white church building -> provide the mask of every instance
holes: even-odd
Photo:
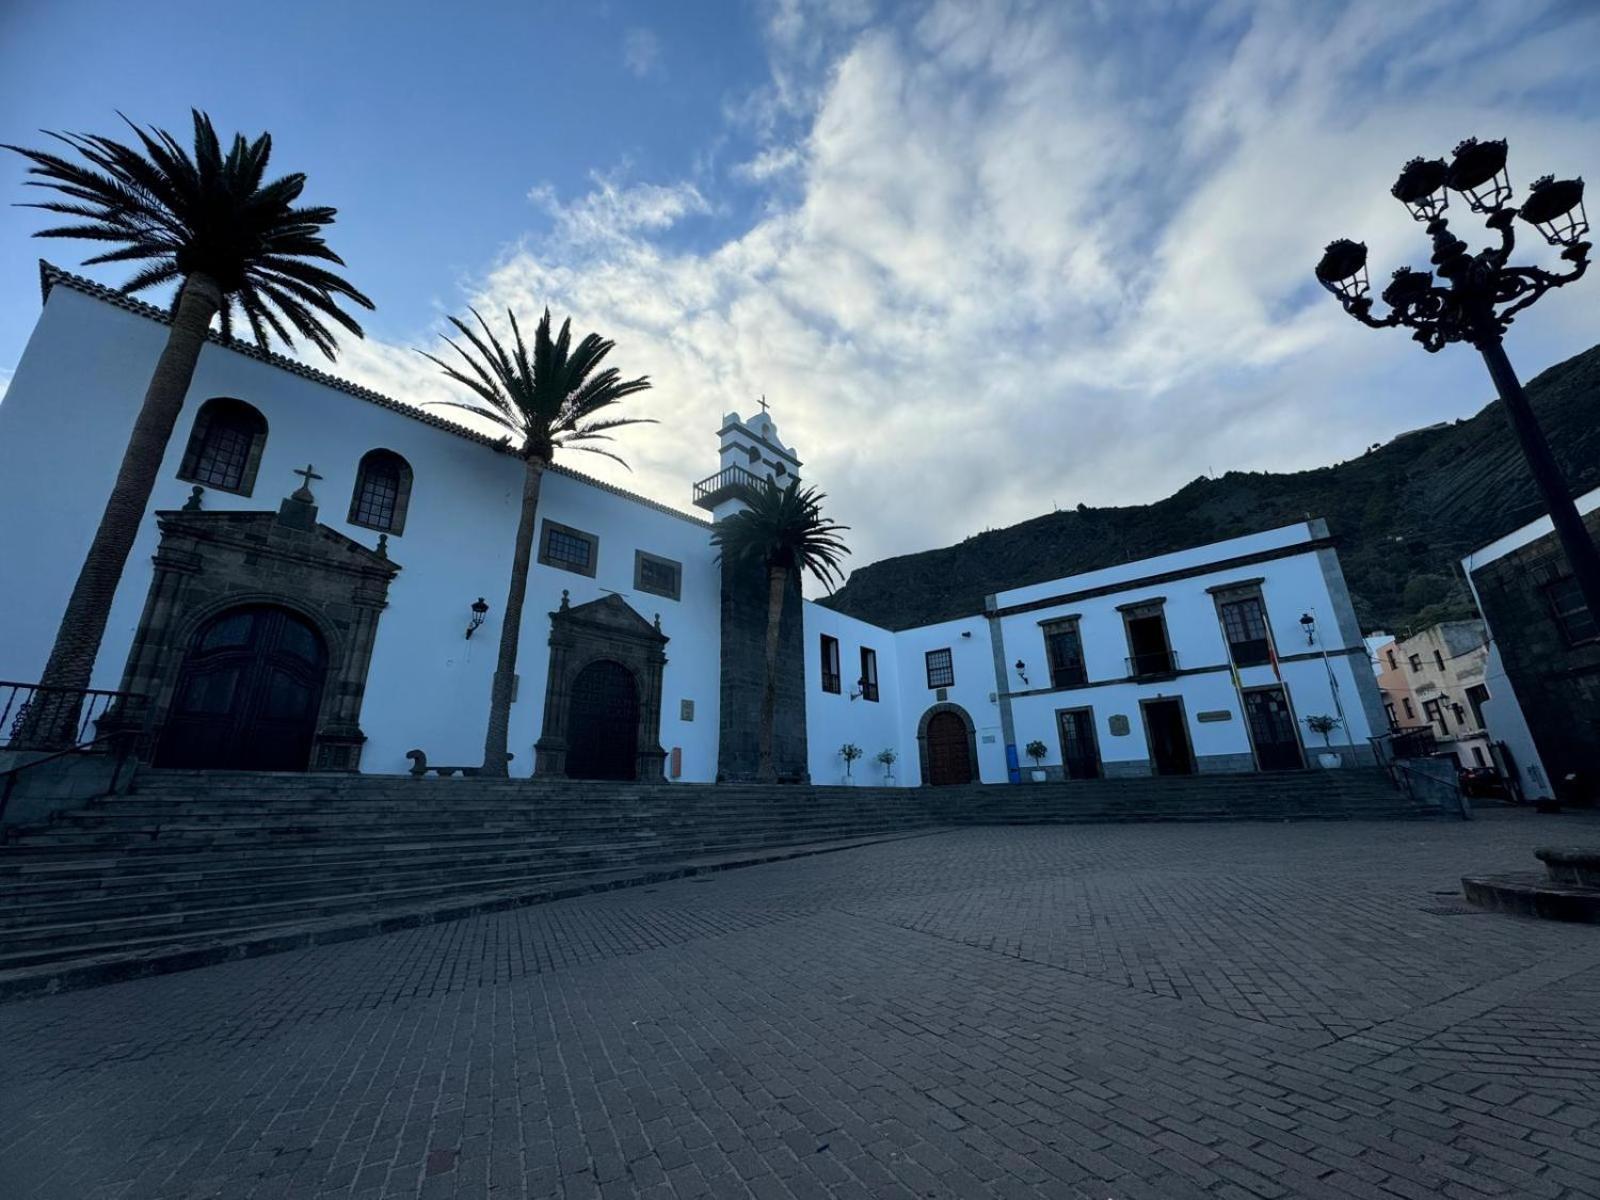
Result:
[[[479,761],[521,491],[522,464],[480,433],[287,359],[212,340],[204,349],[105,634],[92,686],[143,697],[141,756],[155,764],[390,773]],[[1370,759],[1369,740],[1387,725],[1328,529],[1317,520],[1002,592],[962,619],[893,632],[793,596],[782,630],[777,759],[785,776],[840,783],[847,742],[865,753],[848,771],[861,782],[883,782],[880,751],[894,752],[893,782],[904,785],[1287,769]],[[766,414],[726,414],[717,430],[718,471],[685,491],[699,512],[680,511],[554,464],[543,482],[511,720],[512,774],[706,782],[753,773],[766,605],[764,584],[724,571],[710,540],[713,521],[734,509],[731,486],[748,475],[789,479],[803,466]],[[166,334],[164,311],[45,265],[43,310],[0,408],[0,680],[37,681]],[[1337,723],[1326,738],[1307,729],[1314,715]]]

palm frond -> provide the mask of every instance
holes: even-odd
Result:
[[[120,248],[86,258],[86,265],[144,261],[149,263],[121,286],[128,295],[199,274],[213,281],[224,299],[218,317],[225,335],[231,333],[235,310],[243,314],[257,343],[265,348],[272,337],[291,347],[290,327],[332,359],[337,348],[329,322],[358,337],[363,335],[360,325],[340,307],[343,300],[370,310],[374,303],[342,277],[307,260],[343,264],[322,237],[337,215],[333,207],[300,205],[306,177],[295,173],[267,181],[272,142],[266,132],[251,140],[237,134],[224,146],[207,114],[193,109],[190,145],[159,128],[144,128],[118,114],[132,132],[132,143],[97,134],[45,131],[59,145],[55,151],[4,145],[28,161],[26,185],[53,190],[61,199],[31,205],[75,220],[38,231],[37,236],[119,244]]]
[[[444,402],[485,416],[513,432],[518,454],[548,462],[558,448],[565,446],[602,454],[628,465],[614,453],[576,442],[610,440],[605,431],[630,424],[653,423],[651,418],[611,418],[595,421],[594,415],[651,386],[646,377],[622,382],[614,368],[590,379],[589,374],[614,344],[590,333],[579,343],[580,362],[572,351],[570,318],[552,338],[550,312],[546,308],[535,328],[531,352],[514,311],[507,314],[511,333],[509,346],[499,338],[479,311],[469,310],[478,327],[454,315],[447,319],[467,344],[446,335],[443,340],[463,360],[471,374],[424,351],[418,351],[441,368],[446,377],[470,390],[485,404]]]

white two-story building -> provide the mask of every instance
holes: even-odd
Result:
[[[842,771],[841,744],[860,745],[869,778],[880,748],[895,751],[897,780],[907,783],[1021,780],[1039,772],[1051,779],[1277,770],[1373,761],[1369,739],[1388,726],[1327,525],[1316,520],[997,593],[969,618],[893,632],[808,604],[805,630],[819,671],[807,679],[812,778],[826,781]]]

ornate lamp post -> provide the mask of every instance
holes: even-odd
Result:
[[[1389,310],[1382,318],[1372,315],[1364,245],[1343,238],[1328,245],[1315,274],[1352,317],[1373,328],[1404,326],[1431,353],[1453,342],[1467,342],[1480,352],[1493,379],[1588,608],[1600,623],[1600,555],[1586,530],[1528,400],[1502,346],[1503,334],[1514,318],[1552,288],[1572,282],[1585,274],[1590,247],[1581,180],[1538,179],[1520,208],[1509,205],[1512,192],[1505,169],[1507,143],[1469,139],[1456,147],[1453,161],[1414,159],[1406,165],[1391,192],[1425,226],[1433,241],[1433,272],[1398,269],[1381,295]],[[1514,247],[1513,221],[1518,217],[1535,227],[1572,267],[1561,273],[1507,264]],[[1452,190],[1462,195],[1470,211],[1484,216],[1486,227],[1499,233],[1499,244],[1474,253],[1449,230],[1444,214]]]

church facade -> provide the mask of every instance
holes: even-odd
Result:
[[[143,696],[141,755],[156,765],[389,773],[479,762],[520,497],[522,466],[486,436],[289,360],[214,341],[205,347],[106,630],[92,686]],[[1382,726],[1381,708],[1326,528],[1313,522],[991,596],[984,612],[930,627],[892,632],[800,599],[797,580],[781,633],[776,759],[784,777],[884,782],[880,751],[893,752],[892,780],[901,785],[1308,766],[1323,739],[1306,740],[1306,715],[1339,712],[1332,752],[1356,760]],[[765,579],[723,570],[709,536],[743,478],[793,478],[803,465],[765,413],[725,415],[718,431],[719,470],[693,487],[695,513],[676,510],[554,464],[543,482],[511,720],[512,775],[706,782],[754,774],[766,609]],[[162,311],[46,266],[43,311],[0,409],[0,679],[37,680],[166,332]],[[846,772],[845,743],[865,752]]]

